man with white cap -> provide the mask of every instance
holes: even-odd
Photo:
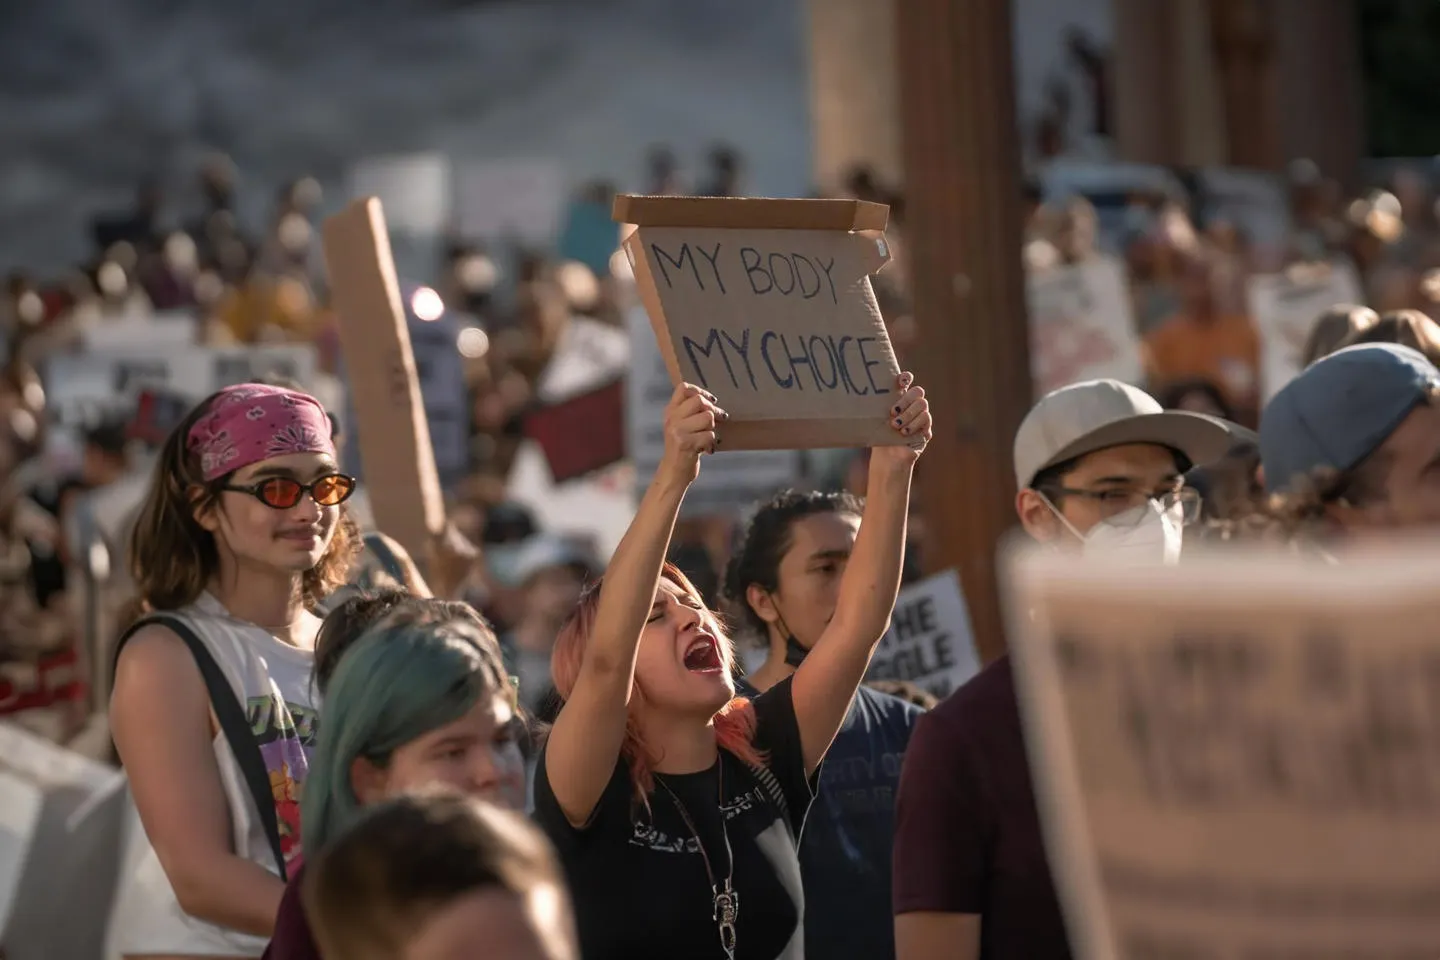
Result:
[[[997,660],[918,721],[906,755],[897,802],[894,854],[894,902],[897,960],[971,960],[997,958],[1044,960],[1070,957],[1064,926],[1045,855],[1008,655]],[[1124,555],[1128,561],[1150,565],[1177,560],[1183,526],[1199,514],[1198,498],[1183,486],[1184,471],[1223,456],[1235,441],[1229,423],[1200,414],[1166,411],[1145,392],[1111,379],[1069,385],[1042,398],[1022,422],[1015,439],[1016,509],[1022,526],[1033,539],[1060,547]]]

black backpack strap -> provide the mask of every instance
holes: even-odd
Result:
[[[159,624],[177,635],[189,648],[204,681],[218,724],[237,762],[265,832],[282,879],[288,879],[273,792],[261,752],[242,705],[233,688],[203,642],[185,622],[175,617],[157,614],[139,620],[125,631],[116,643],[112,671],[126,642],[143,626]]]
[[[363,535],[362,540],[363,544],[376,556],[383,570],[399,584],[405,586],[408,582],[404,567],[384,537],[377,533]]]

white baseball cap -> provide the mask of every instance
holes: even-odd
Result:
[[[1018,489],[1029,487],[1038,473],[1052,466],[1113,446],[1141,443],[1159,445],[1179,451],[1195,466],[1223,457],[1236,441],[1234,426],[1219,418],[1185,411],[1165,411],[1158,401],[1142,390],[1111,378],[1074,383],[1047,394],[1030,410],[1017,431],[1014,446],[1014,463]]]

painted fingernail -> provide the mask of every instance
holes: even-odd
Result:
[[[901,413],[901,407],[897,403],[892,409],[892,413],[897,414]]]
[[[901,426],[902,422],[902,420],[898,417],[896,417],[894,421],[895,425],[897,426]]]

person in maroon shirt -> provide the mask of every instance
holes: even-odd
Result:
[[[519,809],[523,804],[523,775],[516,738],[525,724],[514,712],[513,694],[492,629],[468,604],[417,597],[396,588],[348,599],[328,615],[316,639],[314,684],[324,701],[316,760],[351,772],[359,761],[338,755],[335,736],[322,733],[327,718],[335,721],[336,706],[362,698],[381,701],[370,714],[387,718],[377,727],[362,732],[354,748],[368,762],[384,756],[384,767],[375,767],[364,779],[353,773],[338,784],[328,775],[306,784],[334,795],[333,802],[305,806],[307,823],[317,811],[327,823],[316,825],[319,845],[362,805],[374,799],[433,784],[445,785]],[[297,857],[284,891],[264,960],[323,960],[300,897],[306,869]],[[388,686],[373,676],[347,676],[337,669],[350,648],[377,647],[376,639],[391,649],[392,668]],[[441,691],[419,717],[412,702],[418,682],[404,672],[429,671],[428,685]],[[414,728],[431,726],[437,720],[439,725],[413,736]],[[368,670],[373,657],[355,666]],[[448,636],[451,626],[464,636]],[[427,641],[437,630],[447,635]]]
[[[918,720],[904,761],[897,800],[893,872],[896,960],[1069,960],[1065,926],[1046,857],[1009,658],[1004,655]],[[1199,499],[1182,485],[1185,469],[1223,457],[1232,442],[1231,424],[1200,414],[1164,411],[1151,396],[1118,381],[1104,380],[1073,384],[1047,395],[1030,411],[1017,434],[1014,453],[1019,518],[1029,537],[1058,547],[1119,553],[1142,565],[1176,560],[1184,525],[1199,516]]]

